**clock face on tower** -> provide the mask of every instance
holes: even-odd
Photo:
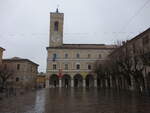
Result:
[[[60,41],[60,38],[58,37],[52,37],[52,42],[56,42],[55,43]]]

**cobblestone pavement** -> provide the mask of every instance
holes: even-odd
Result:
[[[150,113],[150,97],[134,95],[133,93],[127,92],[123,92],[119,93],[116,91],[107,90],[87,89],[43,89],[37,91],[32,92],[22,95],[18,97],[11,97],[7,99],[3,99],[0,103],[0,113]]]

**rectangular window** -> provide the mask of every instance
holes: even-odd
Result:
[[[149,36],[145,36],[143,39],[143,45],[145,45],[149,43]]]
[[[65,54],[65,58],[68,58],[68,54]]]
[[[57,54],[55,52],[53,55],[53,61],[55,61],[57,57]]]
[[[20,64],[17,64],[17,70],[20,70]]]
[[[65,64],[65,70],[68,70],[68,64]]]
[[[57,65],[55,64],[53,64],[53,70],[56,70],[57,69]]]
[[[19,80],[19,77],[16,77],[16,82],[20,81]]]
[[[91,70],[91,65],[88,65],[88,69]]]
[[[78,58],[80,58],[80,54],[78,52],[76,56]]]
[[[92,55],[88,54],[88,58],[91,58],[91,56]]]
[[[7,64],[5,64],[4,67],[4,69],[7,69]]]
[[[136,47],[134,42],[132,46],[133,48],[133,52],[135,55],[136,51]]]
[[[99,53],[99,59],[103,58],[102,57],[101,53],[100,55]]]

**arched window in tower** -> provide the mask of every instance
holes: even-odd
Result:
[[[55,21],[54,24],[54,31],[58,31],[59,26],[59,22],[57,21]]]

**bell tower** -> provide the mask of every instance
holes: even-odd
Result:
[[[57,7],[56,12],[54,12],[50,13],[50,39],[49,46],[52,47],[58,47],[62,46],[63,42],[63,28],[64,14],[59,12]]]

